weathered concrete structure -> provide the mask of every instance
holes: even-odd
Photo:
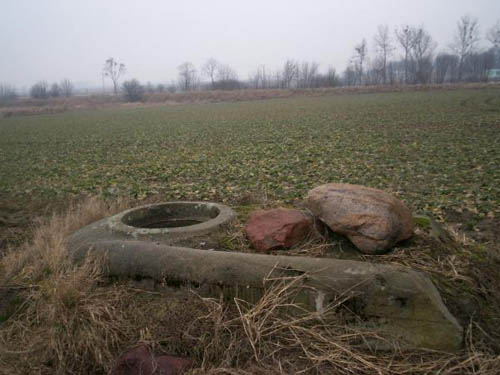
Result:
[[[113,233],[113,238],[120,239],[137,239],[155,241],[160,241],[165,244],[172,245],[184,244],[196,239],[216,233],[222,227],[237,217],[233,210],[227,206],[220,204],[208,202],[169,202],[167,203],[153,204],[128,210],[92,225],[93,230],[104,226],[106,231]]]
[[[181,238],[185,238],[177,228],[156,228],[151,232],[143,232],[144,228],[136,228],[126,224],[155,225],[146,223],[153,207],[154,216],[162,216],[170,206],[165,205],[157,210],[154,206],[128,211],[123,214],[99,221],[79,230],[70,237],[67,245],[76,261],[83,259],[89,251],[105,255],[110,274],[125,277],[148,277],[160,281],[188,282],[226,287],[229,292],[242,298],[248,297],[248,291],[262,290],[265,278],[271,275],[276,277],[306,274],[303,302],[320,313],[337,294],[352,293],[359,302],[359,314],[367,325],[389,334],[403,347],[455,351],[462,346],[462,328],[446,308],[432,282],[423,274],[401,267],[354,261],[319,258],[278,256],[205,250],[173,246]],[[205,224],[209,227],[217,220],[211,230],[216,230],[222,223],[229,222],[233,216],[232,211],[228,211],[221,205],[209,204],[202,207],[191,206],[192,212],[212,212]],[[193,230],[189,235],[198,236],[200,232]],[[225,216],[224,220],[216,219],[222,212]],[[193,218],[188,215],[182,219],[189,221]],[[192,205],[204,205],[198,202]]]

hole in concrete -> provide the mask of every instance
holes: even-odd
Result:
[[[401,309],[407,306],[408,302],[408,298],[402,297],[396,297],[395,300]]]
[[[169,228],[186,227],[203,223],[216,218],[220,212],[219,208],[210,204],[195,203],[183,202],[182,204],[176,203],[168,203],[146,207],[142,207],[131,211],[122,217],[122,222],[127,225],[132,227],[153,229],[154,228]]]
[[[158,219],[151,222],[147,222],[136,225],[132,225],[141,228],[164,228],[183,227],[187,226],[194,225],[201,223],[203,221],[184,219],[170,219],[166,218],[165,220]]]

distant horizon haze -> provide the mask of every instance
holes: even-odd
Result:
[[[406,24],[424,27],[438,44],[436,52],[448,51],[460,17],[466,15],[478,19],[482,40],[487,29],[495,24],[500,17],[500,1],[496,0],[448,0],[394,1],[384,0],[332,1],[320,0],[308,2],[292,0],[256,1],[230,1],[226,0],[178,2],[153,0],[66,1],[62,0],[3,0],[0,6],[0,82],[13,85],[22,90],[41,80],[51,83],[67,78],[74,82],[77,88],[102,88],[102,71],[105,60],[111,57],[124,64],[127,70],[121,81],[136,78],[142,82],[167,83],[177,79],[179,65],[186,61],[193,63],[199,73],[203,64],[211,57],[232,67],[238,74],[239,79],[244,80],[262,64],[271,71],[279,70],[287,59],[319,63],[322,72],[332,66],[341,74],[353,54],[355,45],[366,39],[370,56],[374,55],[373,38],[379,25],[387,25],[394,39],[394,29]],[[111,81],[105,80],[106,89],[111,90]],[[402,55],[398,48],[394,56]],[[483,39],[480,46],[487,47]]]

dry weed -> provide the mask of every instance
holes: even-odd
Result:
[[[211,327],[214,335],[200,336],[200,346],[205,348],[202,356],[204,360],[199,369],[193,370],[193,374],[227,374],[240,373],[277,374],[303,373],[312,374],[388,374],[392,375],[409,374],[429,375],[434,374],[495,374],[500,363],[500,357],[476,347],[473,335],[475,330],[472,323],[467,330],[466,350],[458,355],[431,351],[389,352],[373,352],[369,350],[372,340],[389,340],[381,337],[377,332],[345,325],[344,305],[350,298],[347,294],[336,299],[322,315],[304,310],[300,305],[291,302],[300,290],[305,276],[267,280],[268,285],[264,295],[255,305],[235,299],[236,312],[231,305],[220,300],[206,298],[202,299],[209,312],[198,318],[202,326]]]
[[[112,349],[118,347],[127,328],[121,311],[126,302],[123,291],[112,286],[105,288],[101,287],[104,273],[99,259],[89,258],[80,266],[76,266],[71,263],[66,253],[65,240],[69,233],[84,225],[110,214],[120,208],[120,203],[109,205],[96,199],[89,199],[82,204],[72,207],[66,215],[60,216],[55,215],[38,226],[34,231],[32,241],[1,259],[1,287],[3,291],[10,290],[18,290],[18,305],[12,315],[0,328],[0,349],[2,370],[9,369],[6,373],[21,373],[44,372],[64,373],[79,368],[83,369],[96,365],[104,365],[113,359]]]

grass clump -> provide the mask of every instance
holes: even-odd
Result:
[[[82,204],[71,208],[66,215],[54,216],[37,227],[34,231],[32,240],[18,249],[12,251],[1,259],[1,293],[15,291],[18,299],[22,301],[0,327],[0,368],[9,373],[65,373],[85,370],[97,365],[106,368],[106,364],[113,359],[114,351],[122,344],[127,330],[125,319],[127,311],[126,305],[127,301],[123,291],[113,286],[103,287],[104,273],[101,260],[88,257],[80,267],[72,264],[66,253],[65,240],[69,233],[117,209],[119,205],[111,207],[96,199],[92,199]]]

